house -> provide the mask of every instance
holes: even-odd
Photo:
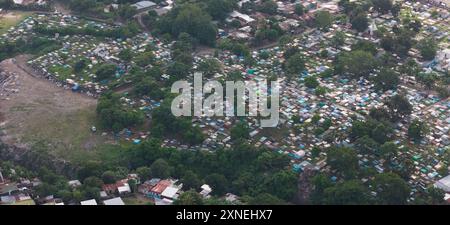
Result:
[[[249,25],[255,22],[256,20],[249,16],[250,15],[243,14],[237,11],[234,11],[230,13],[228,19],[227,17],[227,22],[232,22],[234,20],[238,20],[241,24],[242,25]]]
[[[131,189],[128,183],[124,183],[122,186],[118,186],[117,188],[119,195],[122,195],[131,193]]]
[[[200,195],[202,195],[204,197],[210,196],[208,195],[212,192],[212,188],[207,184],[203,184],[201,187],[202,191],[201,190]]]
[[[178,193],[180,189],[178,187],[172,186],[167,187],[161,194],[161,197],[173,200],[177,199],[179,195]]]
[[[450,175],[447,176],[441,179],[436,182],[435,181],[434,187],[441,189],[446,192],[450,192]]]
[[[83,205],[97,205],[97,203],[95,199],[91,199],[89,200],[81,201],[80,204]]]
[[[121,198],[119,197],[117,197],[115,198],[103,201],[104,205],[125,205],[125,204]]]
[[[149,193],[148,192],[149,197],[157,198],[161,198],[161,195],[167,187],[169,187],[172,183],[168,180],[161,180],[153,187]]]
[[[141,1],[136,3],[131,5],[131,6],[136,8],[139,11],[144,11],[148,9],[155,8],[156,8],[157,4],[153,2],[149,1]]]
[[[225,196],[225,200],[232,203],[237,202],[239,200],[239,196],[235,195],[231,193],[227,193]]]
[[[161,179],[157,178],[153,178],[153,179],[145,181],[145,182],[138,187],[138,192],[143,194],[146,195],[150,193],[152,189],[153,188],[159,183]]]
[[[130,187],[128,183],[128,179],[122,179],[124,180],[120,180],[113,184],[105,184],[102,186],[102,190],[108,194],[112,194],[116,193],[123,194],[131,193],[131,191]]]

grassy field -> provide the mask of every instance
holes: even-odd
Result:
[[[6,70],[17,74],[19,87],[18,85],[19,92],[10,97],[10,101],[0,101],[0,113],[4,118],[5,143],[20,143],[32,146],[37,143],[43,143],[47,146],[51,154],[63,159],[74,162],[79,162],[88,159],[100,159],[107,156],[115,159],[114,146],[109,136],[102,136],[100,132],[93,133],[90,128],[96,125],[96,100],[79,93],[75,93],[69,90],[63,90],[47,80],[33,77],[27,74],[9,60],[1,62],[0,66]],[[19,62],[24,60],[16,60]]]
[[[95,107],[87,107],[89,108],[79,110],[65,114],[65,113],[43,115],[39,115],[40,119],[28,121],[26,130],[23,135],[23,141],[27,143],[32,143],[40,141],[47,143],[50,148],[57,156],[67,159],[77,161],[84,159],[93,154],[93,149],[97,148],[101,136],[90,131],[90,127],[95,124]]]
[[[15,26],[25,19],[27,17],[32,15],[32,13],[28,12],[20,12],[12,11],[4,14],[0,14],[0,35],[3,34],[8,31],[11,27]]]

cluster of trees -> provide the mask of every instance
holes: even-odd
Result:
[[[156,81],[151,77],[145,76],[140,79],[133,87],[133,93],[138,96],[147,96],[155,100],[159,100],[164,98],[165,94],[165,93],[161,88],[161,84]]]
[[[326,11],[317,11],[315,14],[315,25],[320,29],[325,30],[329,28],[332,25],[333,21],[333,17],[330,12]]]
[[[205,5],[206,3],[206,12],[208,12],[211,17],[215,20],[219,20],[220,21],[226,19],[229,13],[233,11],[233,9],[237,9],[237,2],[233,0],[206,0]]]
[[[114,64],[105,63],[105,64],[100,65],[96,72],[95,71],[96,79],[97,81],[101,81],[110,79],[111,78],[115,75],[117,68],[118,67]],[[78,62],[76,66],[77,68],[80,67],[79,62]]]
[[[181,5],[177,6],[159,19],[156,24],[157,33],[165,34],[169,34],[173,37],[178,37],[182,33],[187,33],[200,42],[198,43],[204,44],[210,46],[214,46],[217,34],[217,29],[216,25],[212,21],[212,17],[203,9],[197,4],[186,3]]]
[[[436,41],[432,38],[425,38],[418,42],[417,47],[419,50],[423,59],[426,60],[431,60],[435,58],[437,51],[437,46]]]
[[[399,13],[401,8],[401,4],[400,2],[396,2],[395,5],[392,0],[371,0],[374,8],[377,11],[382,14],[387,14],[385,13],[391,12],[392,15],[396,17]]]
[[[182,79],[188,76],[192,68],[193,62],[193,58],[192,54],[193,50],[193,41],[191,36],[187,33],[181,33],[178,37],[178,39],[172,47],[172,52],[171,56],[173,61],[168,65],[167,72],[171,77],[172,82],[173,81]]]
[[[355,1],[350,2],[349,0],[342,0],[339,2],[339,6],[343,7],[346,15],[349,19],[350,23],[352,24],[352,28],[359,32],[363,32],[364,31],[368,28],[369,22],[367,15],[367,11],[368,11],[371,5],[371,1],[363,1],[359,2]]]
[[[153,165],[146,171],[154,171],[156,162],[160,162],[157,171],[162,171],[163,173],[153,175],[161,178],[174,177],[180,178],[187,190],[192,188],[197,191],[203,183],[209,184],[213,190],[213,195],[217,196],[221,196],[228,192],[231,192],[240,196],[248,196],[249,201],[255,204],[269,200],[277,203],[281,203],[292,200],[296,193],[297,187],[297,176],[295,173],[284,169],[288,164],[288,160],[287,156],[275,153],[267,149],[256,149],[250,145],[240,142],[236,143],[231,149],[220,149],[214,152],[202,151],[180,151],[173,149],[161,148],[160,140],[152,139],[123,152],[125,153],[122,157],[125,162],[129,162],[132,169]],[[257,197],[263,194],[267,197],[261,198]]]
[[[138,25],[134,22],[131,22],[126,25],[119,28],[109,29],[99,29],[95,27],[90,26],[83,28],[79,28],[74,26],[60,27],[49,27],[43,24],[39,24],[33,27],[34,31],[41,34],[50,35],[54,36],[57,32],[61,35],[90,35],[98,37],[124,38],[134,37],[139,31]]]
[[[417,34],[420,30],[422,26],[420,20],[416,18],[411,18],[407,17],[402,20],[401,26],[394,26],[392,30],[394,34],[387,32],[382,32],[381,36],[381,47],[387,51],[394,53],[402,57],[406,57],[408,52],[416,43],[414,39]],[[433,52],[436,47],[434,41],[431,39],[425,39],[418,47],[422,48],[423,47],[425,51],[420,50],[424,58],[428,59],[434,56]]]
[[[277,13],[277,9],[278,7],[276,3],[272,0],[262,0],[256,7],[257,10],[263,13],[264,13],[268,14],[273,15]]]
[[[35,54],[41,54],[49,52],[55,49],[60,47],[60,43],[50,39],[40,37],[36,37],[29,40],[19,39],[15,41],[8,41],[0,43],[0,61],[9,58],[13,57],[18,54],[24,53]]]
[[[258,45],[262,44],[264,40],[271,41],[275,41],[283,34],[283,30],[281,29],[276,21],[270,20],[269,20],[256,31],[254,41],[255,44]]]
[[[371,73],[377,68],[377,62],[375,56],[369,52],[362,50],[354,50],[350,52],[344,52],[338,55],[334,64],[334,72],[337,74],[342,74],[354,79],[357,79],[361,77],[365,77],[368,78]]]
[[[316,204],[347,204],[351,205],[358,204],[406,204],[410,191],[408,184],[398,174],[390,172],[378,174],[374,175],[374,179],[365,183],[358,179],[358,174],[361,173],[358,162],[356,151],[350,148],[343,147],[339,148],[334,148],[330,149],[327,161],[332,168],[344,174],[346,179],[337,182],[333,181],[325,174],[319,174],[312,178],[313,191],[310,196],[311,203]],[[371,192],[375,192],[376,196],[372,196]]]
[[[417,119],[414,119],[410,124],[409,128],[408,129],[408,134],[409,138],[415,141],[419,141],[425,136],[428,131],[426,124],[421,121]]]
[[[191,118],[187,117],[176,117],[172,114],[171,109],[171,105],[172,99],[170,95],[169,97],[165,98],[161,106],[157,108],[152,111],[152,126],[151,128],[152,136],[156,137],[160,137],[167,136],[175,137],[186,143],[193,145],[199,144],[203,142],[205,138],[200,128],[196,126],[192,126]]]
[[[283,65],[283,67],[286,73],[286,76],[290,79],[298,75],[305,70],[305,59],[303,55],[298,48],[294,47],[293,47],[286,49],[284,53],[285,62]]]
[[[125,128],[142,124],[144,119],[144,116],[142,112],[138,110],[131,109],[123,105],[118,94],[109,92],[102,95],[99,99],[96,110],[99,121],[102,127],[113,130],[113,131],[117,132]]]

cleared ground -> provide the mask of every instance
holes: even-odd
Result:
[[[82,160],[96,153],[95,149],[100,148],[107,140],[99,134],[92,133],[90,129],[95,123],[95,117],[96,99],[58,87],[49,81],[42,78],[36,77],[22,70],[27,60],[26,56],[18,56],[15,64],[11,58],[0,63],[0,69],[16,75],[16,79],[11,86],[19,91],[1,99],[0,100],[0,128],[4,133],[1,138],[5,143],[12,144],[24,144],[31,146],[38,141],[45,142],[53,154],[64,159],[76,161]]]
[[[18,24],[27,17],[33,14],[29,12],[22,12],[11,11],[4,13],[0,13],[0,35],[5,33],[10,28],[17,25]]]

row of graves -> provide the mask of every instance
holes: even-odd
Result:
[[[305,71],[299,74],[298,78],[287,82],[284,78],[281,66],[283,62],[283,53],[281,47],[276,47],[253,52],[253,58],[257,61],[256,66],[250,68],[244,65],[244,59],[225,51],[219,54],[219,59],[224,65],[224,74],[237,69],[241,71],[244,79],[251,80],[266,79],[270,73],[277,74],[281,83],[280,108],[280,122],[276,128],[260,128],[257,120],[253,118],[245,119],[250,128],[251,142],[257,147],[266,146],[282,154],[286,154],[291,158],[292,170],[300,172],[307,168],[311,168],[323,171],[328,170],[326,163],[326,152],[321,152],[319,156],[312,157],[312,150],[316,147],[323,149],[335,145],[352,145],[345,134],[351,127],[353,118],[363,118],[371,108],[381,107],[387,99],[399,93],[403,93],[413,106],[413,112],[409,119],[394,125],[395,131],[395,143],[401,148],[408,146],[408,151],[399,153],[400,157],[408,157],[414,161],[414,171],[410,181],[414,192],[424,190],[431,184],[443,177],[438,171],[443,167],[449,166],[444,154],[448,149],[449,144],[448,135],[450,125],[449,114],[449,99],[444,99],[406,84],[399,85],[398,89],[394,91],[378,92],[370,81],[364,79],[356,80],[349,80],[344,77],[337,76],[330,78],[322,78],[318,75],[330,67],[333,57],[342,51],[351,51],[351,45],[359,40],[378,41],[372,32],[378,27],[387,26],[391,28],[398,22],[388,15],[378,15],[374,13],[370,15],[374,22],[368,32],[357,34],[344,25],[335,25],[326,33],[315,31],[310,32],[293,40],[289,45],[298,47],[308,60]],[[233,117],[215,118],[198,118],[194,121],[209,135],[206,141],[207,149],[218,146],[229,146],[230,137],[229,130],[234,121]],[[408,123],[415,118],[420,118],[431,130],[422,142],[414,145],[408,140],[407,133]],[[359,154],[360,164],[375,168],[377,172],[381,173],[386,170],[384,161],[376,156]],[[306,88],[303,82],[307,76],[316,76],[321,87],[325,87],[329,91],[323,96],[314,95],[314,89]],[[345,31],[346,37],[345,44],[338,48],[332,47],[329,40],[339,30]],[[310,124],[316,115],[320,116],[311,126],[302,126],[299,133],[291,118],[295,115],[300,116],[302,122]],[[324,123],[327,119],[331,120],[331,125],[322,133],[318,135],[314,132],[317,127]],[[267,59],[258,58],[261,51],[269,52],[271,57]],[[318,53],[324,49],[328,50],[328,58],[317,57]],[[331,139],[327,138],[327,133],[336,133],[341,134]],[[415,56],[415,60],[420,62],[419,58]]]
[[[159,61],[163,63],[169,60],[170,56],[170,52],[167,45],[146,33],[140,33],[132,38],[123,39],[76,34],[72,35],[63,35],[56,32],[54,36],[45,36],[47,39],[60,43],[62,47],[32,59],[28,62],[29,66],[33,68],[37,74],[39,74],[62,87],[85,93],[90,96],[96,97],[107,89],[119,87],[128,84],[131,80],[126,78],[130,68],[135,65],[134,60],[142,54],[150,52],[155,61]],[[61,29],[68,28],[81,29],[106,30],[117,29],[118,26],[100,22],[85,19],[70,15],[65,15],[57,13],[50,13],[46,14],[37,14],[27,18],[17,26],[11,29],[2,36],[2,40],[13,41],[20,39],[26,39],[44,36],[35,32],[34,28],[38,25],[51,29]],[[116,65],[116,73],[111,77],[106,79],[100,80],[96,78],[96,72],[103,64],[111,64]],[[126,62],[120,59],[118,54],[125,49],[129,49],[135,57],[130,62]],[[80,61],[84,61],[82,66],[77,65]],[[75,68],[78,66],[82,68]]]

